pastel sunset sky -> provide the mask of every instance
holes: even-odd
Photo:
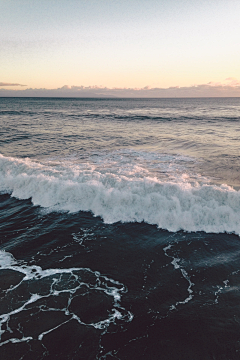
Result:
[[[240,87],[240,27],[239,23],[240,7],[240,0],[37,0],[0,0],[0,89],[22,89],[33,88],[56,89],[66,85],[71,86],[118,88],[143,88],[147,86],[151,88],[190,87],[207,83],[211,87],[217,86]]]

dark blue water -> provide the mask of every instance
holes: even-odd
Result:
[[[0,336],[0,359],[108,359],[190,359],[240,359],[240,248],[239,137],[240,99],[131,99],[127,100],[57,99],[9,99],[0,98],[1,145],[0,166]]]

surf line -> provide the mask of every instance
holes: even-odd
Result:
[[[187,303],[191,300],[192,300],[194,296],[193,293],[192,286],[196,285],[191,281],[191,280],[186,270],[179,265],[179,263],[181,260],[180,258],[176,258],[173,256],[168,255],[167,251],[172,248],[173,244],[169,244],[169,245],[163,248],[163,250],[166,256],[172,259],[171,263],[173,266],[175,270],[180,270],[182,274],[182,275],[187,281],[189,285],[188,286],[187,290],[189,295],[188,296],[185,300],[176,302],[175,305],[171,305],[169,309],[170,311],[176,309],[178,305]]]

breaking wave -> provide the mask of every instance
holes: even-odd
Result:
[[[152,169],[147,162],[149,157],[139,153],[137,161],[133,161],[134,154],[120,154],[110,157],[102,157],[96,161],[80,162],[73,158],[67,161],[57,161],[39,162],[28,159],[22,159],[0,156],[0,191],[20,199],[31,199],[32,203],[52,211],[67,211],[71,212],[84,211],[90,211],[96,216],[101,216],[106,223],[123,222],[146,222],[150,224],[155,224],[160,228],[175,232],[179,230],[212,232],[216,233],[225,232],[240,234],[240,192],[226,185],[217,186],[206,182],[193,180],[184,172],[182,163],[189,160],[166,157],[151,159]]]

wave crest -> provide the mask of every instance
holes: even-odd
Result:
[[[0,156],[0,190],[19,199],[26,199],[31,198],[33,204],[46,208],[52,211],[67,211],[71,212],[84,211],[90,211],[97,216],[101,216],[106,223],[144,221],[150,224],[156,224],[161,228],[171,231],[186,230],[184,231],[226,232],[240,234],[240,192],[226,185],[219,186],[206,184],[192,183],[186,179],[180,178],[176,181],[151,177],[145,168],[142,172],[143,176],[138,176],[141,171],[138,165],[136,176],[133,167],[129,170],[129,177],[125,171],[115,171],[107,169],[100,171],[98,166],[90,163],[78,164],[74,161],[66,163],[42,163],[34,162],[28,159],[20,159]]]

